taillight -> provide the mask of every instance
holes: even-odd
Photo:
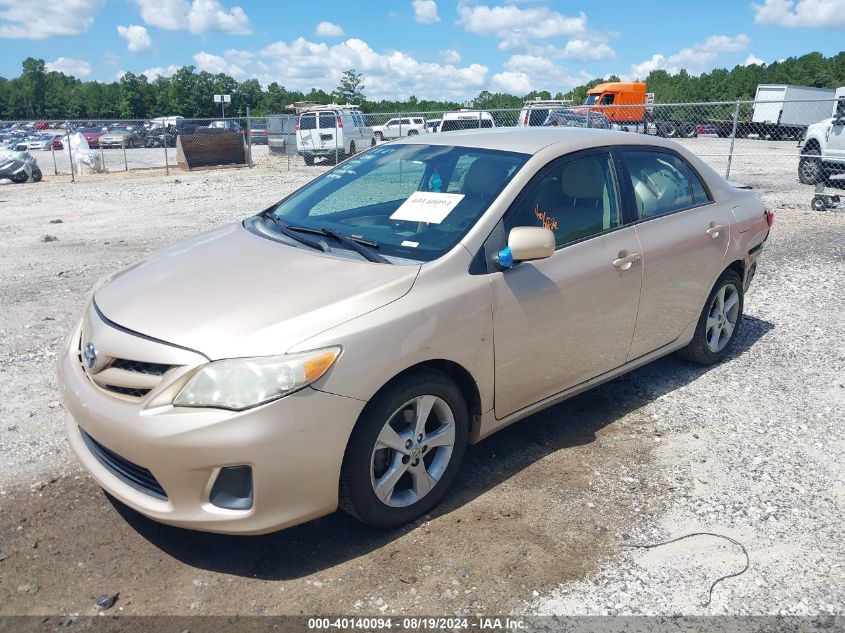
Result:
[[[524,126],[528,126],[529,117],[529,113],[527,110],[524,118],[523,125]]]
[[[336,117],[337,123],[337,128],[341,128],[343,127],[342,124],[341,117],[337,116],[339,117]]]
[[[768,209],[765,210],[765,215],[768,226],[770,227],[773,225],[774,221],[774,212]]]
[[[300,121],[298,118],[296,121],[295,127],[296,131],[299,131],[300,129]]]

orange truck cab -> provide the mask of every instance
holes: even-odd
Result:
[[[610,82],[597,85],[588,91],[583,106],[589,106],[592,111],[600,112],[606,115],[612,123],[642,123],[647,109],[646,106],[653,103],[653,94],[646,92],[646,83],[638,82]]]

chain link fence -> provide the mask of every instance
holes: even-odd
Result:
[[[741,179],[743,174],[763,171],[774,162],[788,162],[796,181],[817,186],[819,193],[824,186],[843,187],[840,174],[845,173],[845,97],[791,101],[730,101],[705,103],[578,105],[562,102],[530,102],[521,109],[386,113],[365,113],[348,106],[327,106],[294,114],[218,119],[186,119],[174,116],[148,120],[77,120],[38,122],[0,122],[0,149],[31,152],[44,175],[67,175],[74,179],[84,179],[92,173],[158,169],[167,171],[267,165],[281,169],[337,162],[352,154],[395,139],[477,128],[557,126],[623,130],[632,134],[673,138],[684,144],[728,178]]]

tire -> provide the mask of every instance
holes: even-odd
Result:
[[[353,431],[344,456],[339,487],[339,504],[342,509],[366,524],[378,528],[391,528],[405,524],[430,511],[440,500],[455,479],[466,448],[469,426],[467,406],[459,388],[449,377],[437,371],[427,369],[402,377],[377,394],[365,408]],[[420,410],[430,412],[423,421],[422,441],[415,421]],[[379,438],[393,438],[396,449],[387,447]],[[427,445],[437,437],[445,444],[432,447]],[[382,497],[375,492],[379,480],[383,481]]]
[[[380,142],[384,141],[384,137],[382,133],[380,132],[376,132],[374,136],[374,140],[378,142]]]
[[[315,159],[313,155],[305,154],[304,156],[303,154],[304,161],[306,166],[313,166],[315,163]]]
[[[741,278],[735,270],[728,269],[720,277],[709,294],[692,339],[686,347],[680,350],[679,354],[689,360],[704,365],[714,364],[723,360],[732,346],[740,329],[743,315],[744,295]],[[730,330],[726,337],[722,338],[726,325],[730,325]],[[730,304],[730,308],[724,310],[719,306]],[[731,302],[732,296],[736,298]]]
[[[25,171],[21,171],[13,174],[9,177],[12,182],[18,184],[26,182],[29,179]]]
[[[356,146],[354,142],[354,141],[350,143],[350,147],[349,151],[348,156],[353,156],[356,152]]]
[[[698,130],[697,126],[689,122],[685,122],[680,125],[680,133],[683,138],[694,138],[698,136]]]
[[[33,182],[39,182],[42,180],[43,176],[42,172],[39,170],[34,170],[32,173],[31,177]]]
[[[377,143],[375,138],[374,136],[371,140],[371,144],[370,147],[375,147]]]
[[[679,131],[676,122],[668,121],[663,123],[663,135],[667,138],[675,138],[679,136]]]
[[[811,203],[811,208],[815,211],[825,211],[827,208],[827,206],[822,198],[818,197],[814,197]]]
[[[799,161],[798,172],[799,180],[801,183],[813,185],[823,181],[825,177],[821,154],[818,149],[814,148],[802,151],[803,155]]]
[[[414,136],[418,135],[418,131],[416,130],[409,130],[408,135],[409,136]]]

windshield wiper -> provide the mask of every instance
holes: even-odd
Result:
[[[360,254],[368,260],[372,262],[383,263],[391,263],[390,261],[378,254],[375,250],[378,246],[377,242],[350,237],[342,234],[330,228],[323,228],[319,231],[325,235],[336,239],[337,241]]]
[[[275,225],[282,234],[298,242],[306,245],[322,252],[328,252],[328,247],[324,242],[310,239],[297,233],[295,229],[298,227],[292,227],[278,218],[269,209],[260,213],[259,216],[267,218]]]

